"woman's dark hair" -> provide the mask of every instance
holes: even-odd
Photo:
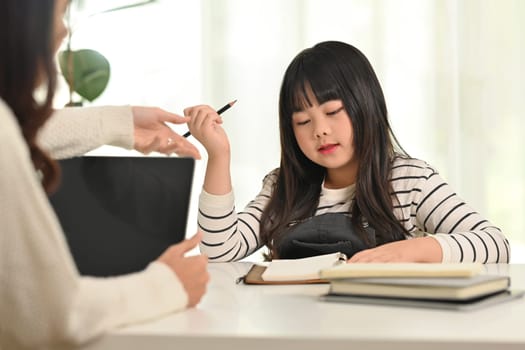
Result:
[[[54,60],[54,45],[53,24],[55,0],[3,0],[0,4],[0,98],[6,102],[16,116],[29,149],[34,166],[42,175],[42,183],[44,188],[48,193],[54,189],[58,181],[59,173],[58,165],[36,144],[37,133],[52,113],[52,104],[56,82],[56,70]],[[45,96],[42,102],[38,102],[34,95],[37,86],[45,87]]]
[[[276,244],[290,222],[307,218],[315,214],[326,169],[307,158],[300,149],[294,135],[292,123],[292,114],[311,106],[314,101],[310,101],[309,92],[311,92],[319,104],[332,100],[341,100],[353,126],[355,155],[358,159],[359,166],[355,188],[355,201],[351,208],[352,222],[358,233],[363,233],[363,220],[367,221],[375,228],[377,244],[404,239],[406,231],[393,214],[393,190],[389,179],[393,160],[396,156],[408,156],[397,141],[389,124],[385,100],[380,84],[368,59],[355,47],[341,42],[330,41],[320,43],[299,53],[293,60],[286,70],[280,90],[279,111],[281,154],[280,168],[275,186],[268,205],[264,210],[261,220],[261,239],[270,249],[270,258],[276,258]]]

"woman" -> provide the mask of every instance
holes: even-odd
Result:
[[[184,257],[185,252],[198,245],[200,235],[169,248],[143,271],[134,274],[102,279],[79,276],[69,251],[61,227],[46,197],[59,182],[59,170],[57,164],[45,150],[50,149],[55,157],[78,154],[104,143],[135,148],[145,152],[156,150],[167,153],[177,150],[183,154],[199,156],[193,146],[184,142],[168,129],[163,121],[186,122],[185,118],[172,115],[158,109],[122,107],[68,110],[56,115],[47,123],[51,115],[56,75],[53,57],[66,32],[62,19],[68,0],[3,0],[0,5],[0,138],[3,144],[0,150],[0,277],[0,349],[33,348],[56,348],[85,342],[117,326],[145,320],[196,305],[204,294],[208,277],[205,258],[201,256]],[[45,90],[44,98],[40,101],[34,98],[37,87]]]

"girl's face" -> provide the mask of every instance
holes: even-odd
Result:
[[[66,36],[68,32],[67,28],[66,28],[64,20],[64,16],[68,6],[69,0],[55,0],[54,17],[54,32],[53,30],[54,36],[54,52],[57,52],[61,45],[63,40]]]
[[[326,168],[327,172],[324,185],[329,188],[338,188],[347,186],[354,183],[357,175],[358,163],[354,156],[353,129],[350,119],[341,100],[331,100],[319,105],[314,96],[309,96],[312,106],[304,110],[293,113],[292,120],[294,135],[301,150],[305,156],[315,163]]]

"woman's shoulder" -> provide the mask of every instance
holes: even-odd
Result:
[[[0,120],[2,121],[2,125],[3,127],[6,122],[8,122],[12,123],[14,120],[14,116],[12,111],[3,99],[0,98]]]
[[[8,141],[5,139],[10,139],[14,137],[14,135],[20,134],[22,137],[20,127],[18,123],[14,114],[10,108],[5,102],[4,100],[0,99],[0,125],[2,125],[0,131],[2,134],[2,141],[4,144]]]
[[[425,177],[427,178],[433,175],[438,173],[436,169],[424,160],[419,159],[406,156],[397,156],[393,159],[392,166],[392,178],[405,177]]]

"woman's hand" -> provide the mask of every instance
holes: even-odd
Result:
[[[140,107],[134,106],[132,109],[134,124],[134,137],[135,141],[134,145],[135,149],[145,154],[155,151],[166,154],[175,153],[180,156],[192,157],[198,159],[202,158],[197,148],[182,136],[174,132],[166,123],[181,124],[186,123],[191,119],[168,112],[156,107]]]
[[[202,255],[188,256],[187,258],[184,254],[198,246],[203,234],[199,233],[191,238],[168,248],[158,259],[158,261],[164,263],[170,267],[177,276],[183,285],[188,295],[188,307],[193,307],[200,301],[206,290],[206,286],[209,280],[209,275],[207,269],[207,257]]]
[[[375,262],[379,263],[392,262],[442,262],[442,250],[440,245],[437,240],[431,237],[420,237],[411,239],[388,243],[374,248],[363,250],[353,255],[347,262],[350,263],[370,263]]]

